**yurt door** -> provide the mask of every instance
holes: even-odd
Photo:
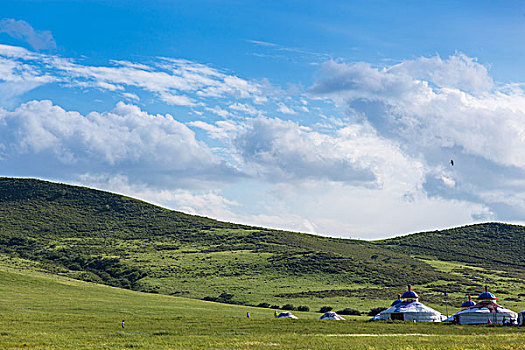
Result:
[[[391,316],[391,320],[399,320],[403,321],[404,319],[404,314],[402,313],[392,313]]]

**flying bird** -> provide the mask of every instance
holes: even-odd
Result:
[[[450,161],[451,166],[454,166],[454,162],[455,161],[451,160]]]

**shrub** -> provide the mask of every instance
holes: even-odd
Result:
[[[321,313],[325,313],[330,311],[334,309],[333,308],[328,306],[324,306],[320,308],[319,312]]]
[[[270,304],[269,303],[263,302],[264,303],[260,303],[256,306],[258,307],[265,308],[270,308]]]
[[[224,303],[228,303],[232,301],[234,295],[224,292],[222,294],[221,293],[217,299],[217,301]]]
[[[224,292],[217,297],[215,297],[207,296],[203,298],[203,300],[229,304],[241,304],[240,302],[236,301],[233,300],[234,295]]]
[[[311,310],[310,309],[308,306],[298,306],[297,309],[299,311],[307,312]]]
[[[370,316],[374,316],[387,309],[383,307],[376,307],[378,308],[373,308],[369,311],[367,315]]]
[[[353,309],[349,308],[346,308],[344,309],[336,312],[341,315],[353,315],[360,316],[361,314],[362,313],[358,310]]]
[[[274,309],[278,309],[281,307],[278,305],[273,305],[269,308]]]
[[[288,310],[292,311],[296,309],[292,304],[286,304],[282,306],[283,311],[284,310]]]

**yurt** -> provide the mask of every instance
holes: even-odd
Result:
[[[339,315],[335,312],[327,312],[321,316],[320,317],[319,319],[324,320],[345,320],[344,318]]]
[[[424,322],[440,322],[446,318],[446,317],[437,311],[425,305],[418,301],[419,297],[415,292],[411,290],[411,285],[408,285],[408,290],[401,295],[397,300],[393,302],[391,307],[381,312],[372,318],[372,320],[398,320]]]
[[[496,303],[496,298],[494,294],[488,291],[488,287],[485,287],[485,292],[481,293],[477,298],[477,303],[473,305],[465,307],[464,309],[452,315],[445,320],[445,322],[453,322],[459,324],[468,324],[507,323],[516,324],[518,319],[518,314]]]
[[[519,326],[525,326],[525,310],[524,310],[519,313],[518,314],[518,322]]]
[[[275,316],[275,318],[282,318],[297,319],[297,317],[290,312],[283,312]]]

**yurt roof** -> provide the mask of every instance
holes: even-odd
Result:
[[[485,287],[485,292],[481,293],[477,298],[477,300],[495,300],[497,299],[495,295],[492,293],[488,291],[488,287],[486,285]]]
[[[345,320],[344,318],[339,315],[335,312],[327,312],[321,316],[320,319],[324,319],[341,320]]]
[[[462,307],[470,307],[475,305],[475,301],[474,303],[472,300],[468,300],[464,302],[463,303],[461,306]]]
[[[290,312],[284,312],[280,313],[280,314],[275,317],[277,318],[298,318]]]
[[[471,296],[469,295],[468,295],[468,300],[466,300],[466,301],[462,303],[461,307],[466,308],[476,305],[474,304],[476,303],[471,300]]]
[[[401,298],[401,294],[398,294],[397,299],[392,302],[391,306],[393,306],[401,302],[402,301]]]
[[[497,299],[493,293],[489,292],[482,292],[477,298],[478,300],[485,299],[495,300]]]
[[[395,300],[394,300],[391,305],[392,306],[393,306],[401,302],[403,302],[399,299]]]
[[[439,312],[427,306],[422,303],[417,301],[413,302],[403,302],[403,301],[381,312],[382,314],[393,313],[410,313],[433,314],[440,314]]]
[[[420,297],[415,293],[415,292],[411,290],[411,285],[408,285],[408,290],[404,292],[401,296],[401,299],[406,299],[410,298],[411,299],[416,299]]]

